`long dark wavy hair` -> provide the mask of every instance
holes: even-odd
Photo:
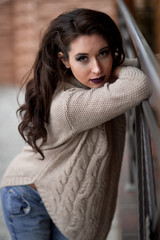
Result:
[[[32,69],[33,73],[33,78],[28,81],[26,85],[25,100],[24,104],[19,107],[18,112],[22,120],[18,127],[20,133],[26,142],[33,147],[34,150],[41,154],[43,160],[44,156],[41,146],[47,141],[47,133],[46,126],[49,122],[50,108],[53,94],[59,81],[65,81],[66,77],[73,75],[70,69],[66,69],[58,55],[59,51],[63,53],[65,58],[68,59],[68,53],[70,49],[70,43],[76,38],[81,35],[90,35],[94,33],[100,34],[108,42],[113,58],[113,68],[114,68],[122,63],[124,59],[124,54],[120,32],[113,20],[105,13],[89,9],[84,9],[80,8],[62,14],[50,22],[50,23],[41,41],[39,49]],[[41,144],[37,144],[37,140],[41,140]]]

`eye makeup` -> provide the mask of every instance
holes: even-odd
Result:
[[[76,61],[80,61],[83,62],[87,61],[87,59],[89,55],[90,54],[84,53],[79,53],[75,55],[75,57]],[[99,50],[99,51],[98,55],[104,57],[102,56],[107,56],[110,52],[110,48],[107,46],[104,47]]]
[[[104,47],[106,48],[101,49],[99,53],[99,55],[103,57],[103,56],[107,56],[110,52],[110,48],[108,47]]]
[[[88,55],[89,54],[83,53],[78,53],[78,55],[77,53],[75,57],[76,61],[85,61],[87,59]]]

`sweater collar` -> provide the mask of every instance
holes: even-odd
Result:
[[[75,87],[82,88],[88,90],[90,90],[90,88],[86,86],[77,80],[77,79],[73,77],[69,79],[67,79],[67,82],[75,86]]]

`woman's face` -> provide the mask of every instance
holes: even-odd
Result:
[[[109,80],[111,73],[112,69],[113,59],[109,46],[106,40],[100,35],[96,34],[91,34],[93,35],[82,35],[73,40],[70,45],[70,49],[68,55],[68,60],[62,59],[63,62],[67,68],[70,68],[75,78],[84,85],[90,88],[99,88],[103,86]]]

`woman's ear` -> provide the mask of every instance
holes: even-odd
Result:
[[[60,52],[59,51],[58,56],[61,60],[63,64],[64,64],[66,68],[70,68],[70,65],[68,60],[67,60],[62,52]]]

